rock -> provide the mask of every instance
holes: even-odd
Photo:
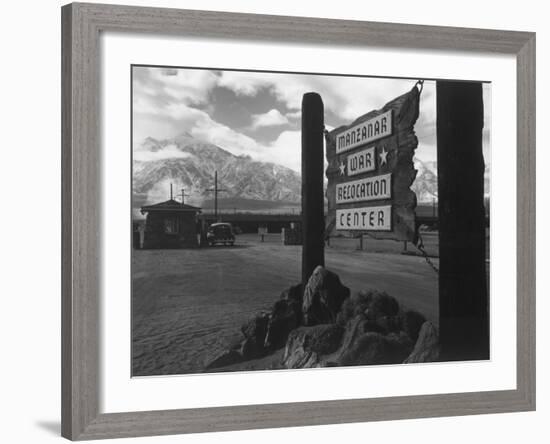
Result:
[[[253,339],[257,342],[262,343],[264,342],[268,324],[269,320],[269,313],[261,312],[252,318],[246,323],[242,325],[241,330],[245,338]]]
[[[303,319],[304,325],[308,326],[336,322],[337,315],[341,308],[343,303],[350,296],[350,290],[342,284],[338,275],[328,270],[321,266],[316,267],[308,281],[304,291],[302,306]]]
[[[238,337],[236,337],[228,342],[227,350],[234,350],[238,351],[241,349],[243,340],[242,339],[242,338],[239,334]]]
[[[399,311],[399,305],[395,299],[386,293],[375,290],[363,290],[344,301],[342,308],[337,320],[341,325],[345,325],[352,319],[358,315],[363,315],[368,319],[373,320],[385,316],[397,316]]]
[[[320,366],[320,362],[321,360],[318,354],[312,351],[307,351],[302,348],[295,348],[288,356],[286,360],[283,361],[284,368],[290,369],[311,368],[315,368]]]
[[[409,310],[404,312],[401,316],[402,320],[402,328],[409,336],[415,344],[417,340],[422,326],[426,321],[426,319],[421,313],[412,310]]]
[[[439,360],[439,356],[440,350],[438,330],[431,322],[427,321],[422,324],[415,346],[413,350],[403,363],[413,363],[434,362]]]
[[[302,283],[292,286],[285,290],[281,293],[280,298],[282,300],[288,300],[295,301],[301,304],[302,304],[303,296],[303,292]]]
[[[339,355],[345,354],[344,353],[354,347],[355,342],[366,333],[369,332],[379,333],[384,335],[387,334],[387,330],[376,322],[367,319],[362,313],[356,316],[346,324],[345,330]]]
[[[376,324],[380,328],[379,332],[383,332],[385,334],[396,333],[402,330],[402,316],[382,316],[370,321]]]
[[[297,301],[281,299],[275,303],[269,318],[264,344],[265,348],[273,350],[283,347],[286,343],[289,333],[301,324],[302,317],[301,306]]]
[[[403,332],[386,335],[374,332],[367,332],[356,339],[348,349],[342,349],[339,360],[340,365],[372,365],[393,364],[402,363],[405,358],[409,355],[413,347],[413,344],[408,336]]]
[[[264,355],[265,349],[263,343],[259,344],[252,338],[245,338],[241,343],[238,350],[244,360],[249,360],[253,359],[258,358]]]
[[[223,352],[206,366],[206,370],[208,370],[235,364],[242,361],[243,359],[242,355],[238,351],[234,350],[229,350]]]
[[[369,323],[363,315],[359,314],[354,318],[347,323],[346,326],[344,336],[342,342],[342,350],[347,350],[350,348],[357,338],[369,331],[367,327]]]
[[[367,307],[364,312],[367,319],[374,320],[384,316],[396,316],[399,311],[399,305],[396,299],[384,292],[372,291],[364,292],[365,303],[367,303]]]
[[[322,366],[322,357],[334,352],[339,348],[344,331],[342,327],[335,324],[326,324],[309,327],[300,327],[290,332],[283,357],[283,363],[286,368],[308,368]]]
[[[269,319],[269,313],[262,312],[251,319],[241,327],[241,330],[246,339],[240,344],[239,351],[244,359],[252,359],[260,357],[265,354],[265,347],[264,345],[268,327]]]

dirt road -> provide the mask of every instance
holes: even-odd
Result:
[[[200,372],[208,362],[234,341],[240,338],[240,325],[256,312],[269,309],[285,288],[300,281],[301,246],[282,246],[279,235],[269,235],[264,243],[259,242],[258,235],[240,235],[234,247],[220,247],[186,250],[137,250],[133,252],[132,346],[134,375],[178,374]],[[326,266],[340,275],[341,281],[355,293],[360,289],[373,288],[384,290],[398,299],[402,305],[418,310],[437,325],[438,299],[437,275],[420,257],[389,253],[370,253],[336,245],[326,249]]]

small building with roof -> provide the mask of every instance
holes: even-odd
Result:
[[[143,249],[162,249],[185,248],[194,248],[199,246],[200,224],[198,215],[201,213],[201,208],[185,204],[177,201],[172,198],[166,201],[151,205],[141,207],[141,213],[146,215],[143,244]]]

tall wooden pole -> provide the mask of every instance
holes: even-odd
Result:
[[[217,223],[218,213],[218,174],[216,169],[215,174],[215,184],[214,188],[215,200],[215,220]]]
[[[218,174],[216,169],[214,179],[214,188],[205,190],[206,191],[210,192],[214,192],[214,210],[215,222],[218,222],[218,193],[227,191],[226,189],[222,189],[218,188]]]
[[[486,253],[485,249],[486,223],[484,208],[484,162],[482,148],[483,108],[482,85],[477,82],[437,81],[437,128],[439,241],[440,246],[439,293],[441,360],[489,359],[489,307],[486,268]]]
[[[184,200],[186,196],[189,197],[189,194],[185,194],[185,190],[183,187],[181,190],[181,200],[182,198],[181,204],[184,205]]]
[[[323,139],[324,123],[324,107],[320,95],[316,93],[307,93],[303,95],[302,106],[302,225],[303,237],[302,260],[302,282],[305,286],[314,269],[319,265],[324,266],[324,202],[323,183],[324,161]]]

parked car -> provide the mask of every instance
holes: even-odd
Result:
[[[231,223],[214,223],[208,228],[207,235],[207,241],[209,246],[214,246],[215,244],[234,245],[235,237]]]

